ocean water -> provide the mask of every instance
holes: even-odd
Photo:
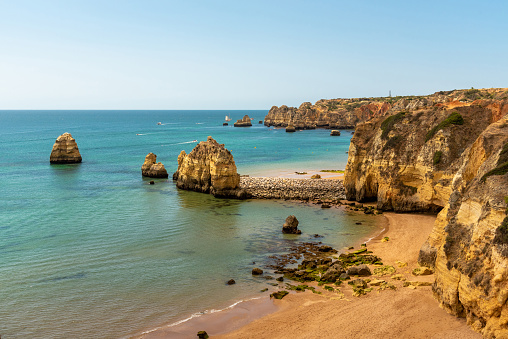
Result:
[[[182,149],[189,153],[195,145],[210,135],[232,151],[239,173],[260,176],[285,171],[344,169],[351,133],[345,130],[340,137],[330,137],[328,130],[314,130],[291,133],[257,124],[268,111],[0,111],[0,334],[3,338],[121,338],[136,335],[156,327],[181,321],[196,313],[225,308],[236,301],[262,295],[259,291],[267,286],[267,280],[251,277],[252,262],[261,267],[270,254],[283,253],[293,241],[314,240],[312,234],[322,234],[321,242],[341,248],[369,236],[376,230],[377,217],[350,214],[339,209],[325,209],[297,202],[217,199],[205,194],[177,190],[172,180],[157,179],[155,185],[148,185],[149,179],[141,177],[140,169],[147,152],[155,153],[171,175],[177,168],[177,157]],[[80,165],[50,165],[49,156],[55,139],[64,132],[70,132],[77,141],[83,160]],[[292,213],[300,220],[301,236],[282,235],[280,231],[285,218]],[[225,113],[235,121],[247,114],[255,119],[251,128],[222,127]],[[238,282],[229,287],[224,283],[232,278]]]

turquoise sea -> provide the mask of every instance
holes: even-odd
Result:
[[[232,151],[239,173],[254,176],[274,175],[277,171],[293,171],[329,169],[345,169],[351,131],[344,131],[340,137],[329,137],[329,130],[313,130],[290,133],[258,124],[268,111],[0,111],[0,334],[3,338],[120,338],[132,336],[163,325],[178,322],[196,313],[222,309],[239,300],[263,295],[259,290],[268,287],[266,279],[251,277],[252,262],[261,267],[269,254],[284,253],[293,241],[317,241],[311,236],[318,233],[325,244],[340,248],[366,238],[376,230],[376,217],[350,214],[339,209],[322,209],[313,205],[286,201],[220,200],[205,194],[177,190],[170,178],[177,167],[177,158],[180,151],[190,152],[195,145],[210,135]],[[64,132],[72,133],[78,144],[84,162],[74,165],[50,165],[49,156],[55,139]],[[169,180],[156,180],[155,185],[148,185],[149,179],[142,178],[140,168],[148,152],[154,152],[170,173]],[[281,235],[281,228],[286,216],[295,214],[300,221],[301,236]],[[251,128],[222,127],[226,113],[235,121],[247,114],[255,119]],[[232,277],[237,283],[230,287],[224,283]]]

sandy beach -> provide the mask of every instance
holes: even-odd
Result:
[[[278,311],[258,319],[232,332],[216,336],[209,332],[213,338],[359,338],[481,338],[480,334],[471,330],[464,320],[450,315],[440,308],[432,295],[431,286],[412,288],[402,287],[402,281],[391,281],[390,277],[382,277],[397,285],[397,290],[373,291],[361,297],[354,297],[344,289],[344,295],[342,299],[332,292],[325,292],[320,295],[309,291],[290,294],[283,299],[273,302],[280,307]],[[403,274],[406,280],[433,281],[433,276],[413,277],[410,272],[416,267],[419,248],[426,239],[432,228],[435,217],[427,215],[385,213],[390,225],[387,232],[369,243],[368,248],[383,259],[384,265],[395,265],[398,274]],[[401,268],[397,266],[397,261],[406,262],[407,266]],[[386,235],[390,239],[387,243],[380,240]]]

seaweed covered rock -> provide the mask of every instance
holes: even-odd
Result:
[[[75,140],[70,133],[66,132],[58,137],[54,143],[50,157],[50,163],[55,164],[63,164],[78,163],[82,162],[82,158],[79,151],[77,144]]]
[[[157,163],[156,161],[157,157],[154,153],[149,153],[145,158],[145,160],[141,168],[142,174],[142,176],[153,178],[168,178],[168,174],[164,166],[161,162]]]
[[[230,151],[225,148],[224,144],[220,144],[210,136],[206,140],[201,142],[188,154],[183,150],[178,157],[178,169],[173,175],[173,180],[175,180],[178,188],[188,190],[212,194],[216,197],[227,198],[234,198],[243,199],[248,197],[247,192],[239,187],[240,179],[233,157]]]

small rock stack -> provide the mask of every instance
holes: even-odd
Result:
[[[143,176],[153,178],[168,178],[168,174],[164,166],[161,162],[157,163],[156,160],[157,156],[153,153],[149,153],[145,158],[145,160],[141,168],[142,174]]]
[[[78,163],[82,162],[82,158],[79,151],[77,144],[75,140],[70,133],[66,132],[58,137],[55,142],[50,156],[50,164],[65,164]]]

